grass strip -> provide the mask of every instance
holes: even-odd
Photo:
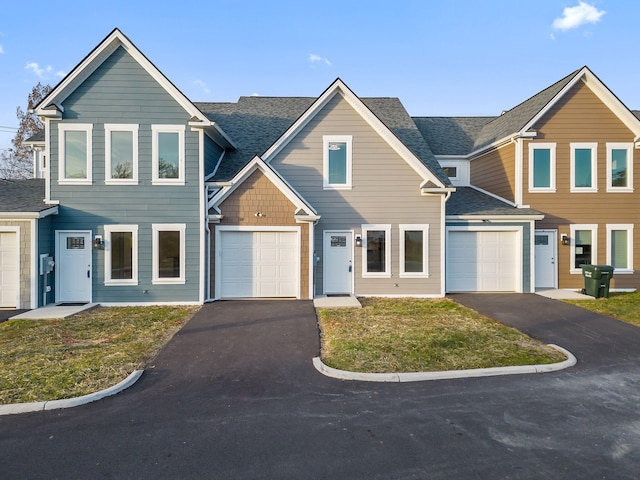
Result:
[[[524,365],[549,364],[565,360],[565,355],[513,329],[479,314],[448,299],[398,299],[369,298],[361,300],[363,309],[317,309],[322,338],[322,361],[333,368],[356,372],[385,373],[418,372],[468,369]]]
[[[631,324],[640,327],[640,292],[612,292],[608,299],[604,298],[587,300],[565,300],[566,302],[594,312],[609,316]]]
[[[200,307],[152,306],[148,307],[101,307],[64,319],[28,320],[14,320],[0,324],[0,404],[53,400],[80,396],[107,388],[121,381],[134,370],[142,368]]]

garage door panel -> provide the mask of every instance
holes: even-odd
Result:
[[[456,231],[449,231],[447,246],[447,291],[515,291],[517,287],[517,278],[519,270],[517,258],[518,252],[517,246],[518,236],[516,231]]]
[[[19,266],[18,257],[18,234],[14,232],[0,232],[0,307],[17,307],[19,287],[19,274],[18,270]]]
[[[220,296],[224,298],[251,297],[298,297],[299,258],[298,233],[293,231],[222,231],[221,236],[221,247]]]

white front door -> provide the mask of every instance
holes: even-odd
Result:
[[[18,232],[0,232],[0,307],[9,307],[14,308],[18,307],[19,283],[19,263]]]
[[[352,231],[324,231],[324,294],[351,294],[353,282],[353,266]]]
[[[557,288],[557,272],[556,268],[557,248],[557,230],[535,230],[535,248],[534,252],[535,258],[535,289]]]
[[[90,302],[92,291],[92,251],[91,232],[76,232],[67,231],[57,232],[56,253],[56,269],[57,273],[56,280],[56,302]]]

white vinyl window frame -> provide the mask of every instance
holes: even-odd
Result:
[[[576,231],[591,231],[591,264],[597,264],[598,240],[598,224],[572,224],[570,227],[570,274],[582,274],[582,268],[575,268],[576,248]]]
[[[152,224],[152,284],[185,284],[185,272],[186,250],[185,244],[186,234],[186,224]],[[180,260],[179,277],[160,277],[159,248],[159,233],[168,231],[176,231],[180,233],[180,243],[179,250]]]
[[[338,190],[342,189],[352,189],[352,152],[353,136],[349,135],[325,135],[323,138],[323,189],[330,189]],[[330,183],[329,178],[329,147],[331,143],[346,143],[346,179],[345,183]]]
[[[105,142],[105,184],[114,185],[124,184],[133,185],[138,184],[138,136],[139,126],[136,124],[104,124]],[[112,178],[112,132],[129,132],[132,136],[132,178]]]
[[[607,161],[607,192],[621,192],[626,193],[633,192],[633,155],[634,147],[633,143],[606,143]],[[617,186],[613,186],[612,170],[613,164],[613,150],[624,150],[627,152],[626,165],[627,173],[626,171],[627,185],[622,187]]]
[[[428,260],[429,248],[429,224],[399,224],[400,240],[400,271],[399,276],[402,278],[429,278],[429,264]],[[422,272],[408,272],[406,271],[405,232],[408,231],[418,231],[422,232]]]
[[[185,185],[185,125],[152,125],[152,184],[157,185]],[[159,133],[174,133],[178,134],[178,178],[161,178],[159,174]]]
[[[607,240],[606,261],[607,265],[613,266],[613,259],[612,252],[613,248],[612,235],[613,231],[625,231],[627,236],[627,245],[626,252],[627,264],[625,268],[615,267],[614,271],[615,274],[634,274],[633,259],[633,238],[634,224],[606,224]]]
[[[570,179],[571,183],[570,187],[570,191],[574,193],[594,193],[598,191],[597,178],[597,166],[598,160],[597,156],[598,144],[594,142],[583,143],[571,143],[570,146]],[[587,187],[580,187],[576,186],[576,157],[575,159],[576,151],[580,149],[587,149],[591,151],[591,186]]]
[[[93,125],[80,123],[62,123],[58,125],[58,183],[62,185],[92,185],[92,141]],[[85,157],[86,167],[85,178],[66,178],[66,158],[67,154],[66,137],[66,132],[79,132],[85,132],[85,141],[86,153]]]
[[[107,286],[130,285],[138,285],[138,225],[104,225],[105,245],[105,263],[104,282]],[[112,267],[112,233],[132,233],[132,279],[111,279]]]
[[[556,143],[529,143],[529,192],[550,193],[556,192]],[[534,184],[535,174],[535,167],[534,163],[535,153],[536,150],[549,150],[550,156],[549,187],[536,187]]]
[[[364,224],[362,227],[362,239],[363,243],[362,250],[362,278],[390,278],[392,270],[391,259],[391,244],[392,246],[391,228],[391,224]],[[368,231],[384,231],[385,235],[385,252],[384,256],[385,262],[385,270],[381,272],[370,272],[367,270],[368,266],[368,259],[367,255],[368,249]]]

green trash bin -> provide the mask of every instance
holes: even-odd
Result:
[[[592,265],[586,264],[581,266],[582,271],[585,283],[584,293],[595,298],[608,298],[609,296],[610,282],[613,275],[614,268],[612,266],[604,265]]]

